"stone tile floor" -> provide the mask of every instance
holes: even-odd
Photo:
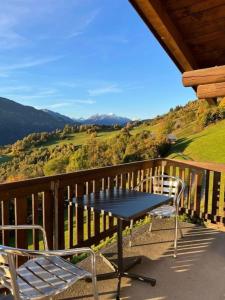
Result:
[[[174,232],[173,227],[174,223],[173,220],[159,220],[154,224],[153,233],[148,233],[148,225],[145,225],[135,231],[133,247],[131,249],[127,244],[127,238],[124,242],[124,256],[143,256],[142,263],[134,267],[132,271],[136,273],[152,277],[157,279],[157,283],[154,288],[149,284],[124,278],[122,280],[121,299],[148,300],[225,300],[225,232],[222,232],[188,223],[180,223],[183,229],[184,237],[178,241],[178,256],[175,260],[173,257],[173,240]],[[72,299],[92,299],[91,288],[91,284],[79,282],[69,291],[57,298]],[[117,279],[113,280],[99,281],[98,286],[100,299],[115,299],[115,292],[117,284]],[[98,273],[111,271],[99,256],[96,264]],[[115,252],[117,248],[113,245],[104,250],[106,252]],[[72,293],[76,293],[77,297],[72,297]]]

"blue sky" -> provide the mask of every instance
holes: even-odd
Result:
[[[192,89],[182,87],[180,73],[127,0],[10,0],[1,2],[0,19],[0,95],[21,103],[39,108],[47,108],[75,118],[85,117],[98,113],[112,113],[133,118],[150,118],[167,111],[171,107],[184,104],[190,100],[195,99],[195,95]]]

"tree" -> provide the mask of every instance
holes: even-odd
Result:
[[[61,157],[59,158],[55,158],[48,161],[44,166],[44,174],[48,176],[57,174],[64,173],[66,172],[66,168],[68,164],[68,158],[66,157]]]

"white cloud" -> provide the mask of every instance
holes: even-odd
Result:
[[[71,38],[75,38],[83,34],[86,29],[93,23],[98,15],[99,15],[100,9],[96,9],[81,17],[78,23],[77,24],[76,28],[65,37],[69,39]]]
[[[42,106],[36,105],[35,107],[38,109],[56,109],[71,106],[78,104],[90,105],[96,103],[94,100],[88,99],[73,99],[75,100],[70,100],[63,102],[59,102],[47,105],[40,105]]]
[[[62,102],[60,103],[53,103],[55,104],[45,106],[45,108],[47,108],[54,109],[64,107],[69,106],[72,104],[69,102]]]
[[[0,74],[3,73],[3,74],[7,72],[17,70],[29,68],[33,67],[50,63],[58,60],[62,58],[64,56],[51,56],[53,57],[39,58],[27,58],[22,60],[22,62],[19,62],[6,65],[7,64],[0,65]]]
[[[118,87],[118,86],[114,84],[115,85],[109,85],[98,88],[88,90],[89,95],[92,96],[97,96],[106,94],[117,93],[121,93],[122,91],[122,89]]]
[[[68,38],[68,39],[77,37],[83,34],[83,31],[76,31],[72,33],[70,33],[70,34],[65,37]]]

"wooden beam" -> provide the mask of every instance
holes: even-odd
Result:
[[[176,64],[181,71],[189,71],[198,68],[197,64],[189,49],[177,28],[172,21],[165,8],[165,4],[158,0],[129,0],[150,29],[163,47]]]
[[[225,66],[220,66],[218,67],[214,67],[210,68],[202,69],[186,72],[184,72],[182,77],[183,85],[187,87],[188,86],[193,86],[205,84],[216,83],[225,82]]]
[[[197,90],[197,94],[198,98],[207,98],[218,97],[225,96],[225,82],[219,82],[221,83],[216,83],[201,85],[198,86]]]

